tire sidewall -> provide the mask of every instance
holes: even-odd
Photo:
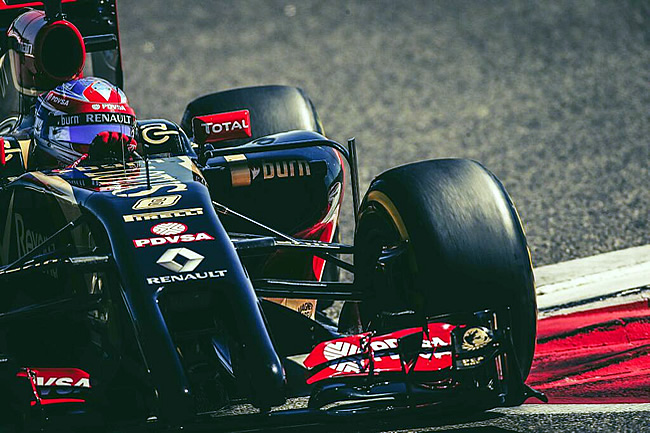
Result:
[[[363,254],[368,242],[364,219],[379,214],[375,207],[381,207],[397,231],[407,231],[410,272],[413,278],[411,290],[403,289],[387,299],[403,298],[417,312],[430,316],[442,314],[483,310],[510,308],[514,341],[522,374],[527,377],[533,357],[536,332],[536,307],[533,272],[524,231],[512,201],[497,178],[477,162],[460,159],[443,159],[419,162],[395,168],[383,173],[373,181],[362,203],[355,239],[360,264],[373,261]],[[371,293],[370,310],[381,308],[382,293]],[[368,291],[370,284],[367,277],[362,279],[361,290]]]

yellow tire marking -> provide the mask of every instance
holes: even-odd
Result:
[[[416,260],[410,244],[410,237],[402,218],[397,208],[389,197],[381,191],[374,190],[368,193],[367,198],[367,202],[375,202],[382,206],[390,216],[393,223],[399,234],[401,240],[408,243],[408,247],[407,253],[409,257],[409,263],[413,272],[417,272],[418,269]]]
[[[374,190],[367,195],[367,200],[376,202],[382,206],[387,211],[400,235],[401,241],[409,241],[410,239],[405,225],[396,207],[387,195],[380,191]]]

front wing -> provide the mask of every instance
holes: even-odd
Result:
[[[312,409],[333,409],[339,411],[361,411],[391,407],[411,407],[457,401],[471,401],[473,406],[486,408],[519,403],[532,396],[544,399],[543,395],[527,387],[523,382],[513,347],[509,324],[509,311],[497,312],[488,310],[471,314],[449,315],[426,319],[422,326],[381,333],[369,332],[319,343],[304,361],[307,372],[307,383],[314,385],[309,404]]]

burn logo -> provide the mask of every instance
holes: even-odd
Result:
[[[307,161],[299,160],[292,160],[288,161],[263,162],[262,169],[263,179],[267,180],[270,179],[277,178],[298,177],[311,176],[311,169],[309,164]],[[251,170],[255,175],[255,169]],[[259,175],[259,168],[256,174]],[[253,176],[254,179],[257,176]]]

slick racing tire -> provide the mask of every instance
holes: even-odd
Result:
[[[535,345],[537,312],[532,267],[524,231],[513,203],[497,178],[477,162],[463,159],[437,159],[408,164],[388,170],[373,180],[363,200],[355,233],[355,285],[365,296],[360,306],[362,323],[367,327],[382,314],[409,311],[429,317],[434,315],[510,307],[514,346],[523,380],[527,377],[531,367]],[[396,257],[391,264],[377,264],[383,249],[382,260],[393,253]]]
[[[188,104],[181,122],[181,127],[188,135],[193,136],[192,125],[192,119],[196,116],[242,110],[247,109],[250,113],[252,137],[227,141],[228,146],[235,146],[262,137],[273,134],[295,130],[305,130],[325,134],[316,111],[312,102],[302,90],[294,87],[277,85],[268,85],[235,89],[209,94],[196,99]]]

